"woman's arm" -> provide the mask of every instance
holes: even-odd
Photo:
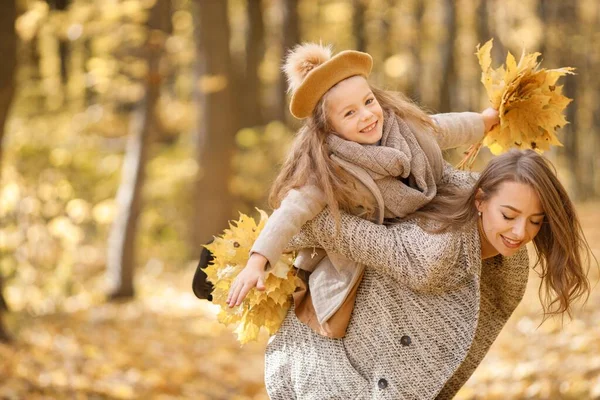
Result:
[[[349,259],[380,271],[416,290],[427,290],[443,281],[444,277],[457,267],[460,253],[463,248],[465,240],[472,240],[475,236],[467,233],[451,232],[432,234],[425,231],[414,221],[403,222],[389,227],[378,225],[346,213],[341,213],[341,225],[339,233],[335,236],[335,222],[330,210],[327,208],[303,227],[300,233],[291,240],[289,250],[311,247],[321,247],[328,251],[341,254]],[[467,248],[478,248],[478,243]]]

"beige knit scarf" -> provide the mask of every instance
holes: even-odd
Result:
[[[383,133],[380,146],[364,145],[346,140],[334,135],[329,135],[327,142],[330,149],[337,157],[363,168],[375,181],[384,199],[386,218],[404,217],[420,208],[433,199],[437,191],[432,165],[437,162],[441,163],[441,152],[439,152],[439,160],[435,159],[430,160],[417,139],[415,135],[404,121],[396,115],[391,113],[386,113],[384,120]]]

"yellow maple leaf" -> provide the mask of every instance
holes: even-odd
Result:
[[[568,123],[563,113],[566,107],[572,100],[563,95],[561,86],[556,86],[558,79],[568,74],[574,74],[574,68],[566,67],[555,69],[540,69],[538,59],[542,54],[537,52],[529,54],[523,51],[518,62],[510,52],[507,53],[505,64],[495,69],[492,66],[491,50],[493,45],[493,39],[481,46],[478,45],[476,55],[482,70],[481,79],[491,104],[499,112],[500,124],[486,134],[482,140],[470,147],[462,161],[458,164],[458,168],[470,168],[482,146],[488,147],[493,154],[500,154],[512,148],[531,149],[541,152],[549,149],[551,145],[562,146],[556,135],[556,131]]]
[[[229,229],[225,229],[222,235],[215,238],[211,244],[204,246],[213,253],[214,260],[205,270],[209,281],[213,284],[212,302],[220,307],[218,318],[219,322],[228,325],[235,325],[234,331],[241,345],[257,338],[261,327],[265,328],[270,334],[274,334],[280,326],[291,304],[291,295],[298,285],[298,279],[292,266],[294,259],[290,254],[283,254],[274,267],[267,272],[265,278],[265,291],[260,291],[253,289],[249,292],[242,303],[231,309],[226,302],[232,282],[245,266],[249,258],[250,251],[259,234],[269,219],[265,211],[257,209],[260,215],[258,224],[253,218],[241,213],[239,219],[230,223]]]

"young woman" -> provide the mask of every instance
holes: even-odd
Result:
[[[444,182],[458,189],[448,196],[439,191],[438,196],[404,222],[385,227],[342,212],[340,230],[336,234],[336,220],[327,208],[305,225],[291,243],[289,250],[319,246],[330,252],[342,253],[355,262],[366,265],[364,277],[358,289],[354,311],[344,339],[331,339],[317,335],[296,319],[291,311],[277,334],[270,340],[266,354],[266,388],[272,399],[310,398],[361,399],[451,399],[473,372],[522,298],[527,282],[529,262],[525,245],[533,241],[542,273],[543,291],[542,301],[546,315],[570,313],[573,301],[590,293],[587,272],[590,253],[572,203],[548,162],[536,152],[514,150],[492,160],[477,180],[474,174],[457,171],[446,165]]]

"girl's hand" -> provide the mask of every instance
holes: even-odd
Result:
[[[232,284],[228,295],[227,302],[230,308],[241,304],[249,291],[254,287],[261,291],[265,290],[264,279],[264,273],[268,260],[262,255],[257,253],[253,253],[244,269],[241,271]]]
[[[489,132],[493,127],[500,123],[500,121],[499,114],[497,110],[491,107],[489,107],[482,111],[481,114],[483,118],[485,127],[485,133]]]

